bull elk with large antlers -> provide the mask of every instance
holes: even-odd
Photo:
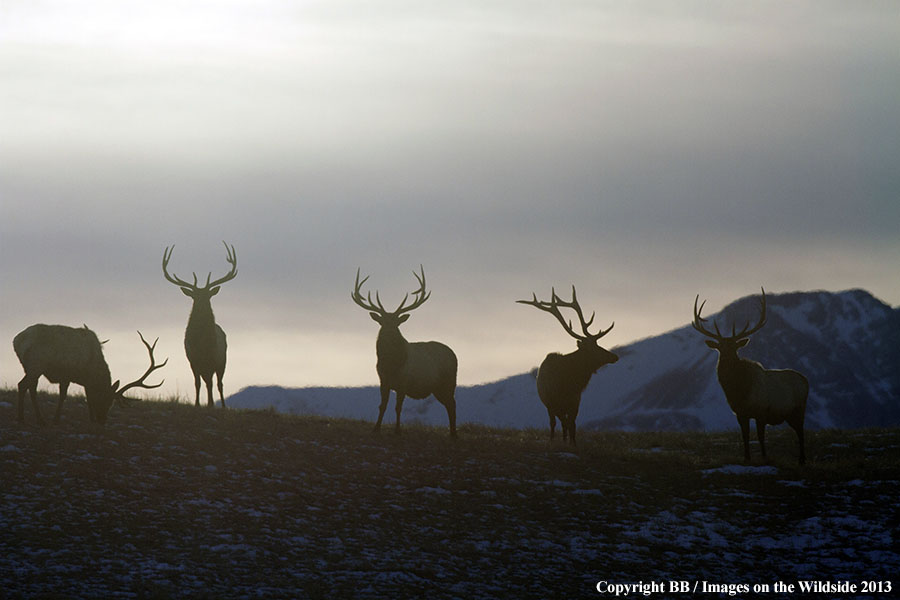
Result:
[[[231,266],[230,272],[212,282],[210,273],[204,286],[199,286],[195,272],[192,284],[166,271],[175,246],[165,248],[162,261],[162,268],[166,280],[180,287],[183,293],[192,299],[193,303],[185,333],[184,345],[186,354],[194,376],[195,390],[195,405],[200,406],[200,385],[201,378],[206,385],[209,408],[214,406],[212,386],[213,375],[216,376],[221,403],[225,407],[222,381],[226,365],[227,342],[225,332],[216,322],[211,306],[211,297],[218,293],[221,285],[233,279],[237,273],[237,261],[235,249],[223,241],[227,252],[226,260]]]
[[[14,337],[13,343],[14,349],[25,371],[25,375],[18,385],[18,422],[24,422],[24,394],[29,391],[37,422],[44,425],[36,394],[38,380],[42,375],[52,383],[59,383],[59,398],[54,421],[59,422],[62,408],[70,383],[76,383],[84,388],[90,420],[100,424],[105,424],[110,407],[116,399],[124,399],[127,391],[134,388],[155,389],[163,384],[149,385],[144,383],[149,374],[167,365],[167,360],[157,366],[153,355],[156,343],[150,344],[138,333],[149,354],[150,366],[140,378],[119,388],[119,381],[112,383],[109,369],[103,355],[101,343],[96,334],[85,326],[81,329],[58,325],[35,324],[27,328]]]
[[[708,320],[701,315],[705,300],[698,308],[699,294],[695,297],[692,327],[710,339],[705,341],[708,346],[718,351],[717,376],[730,407],[736,416],[742,432],[745,460],[750,461],[749,438],[749,420],[755,419],[758,439],[763,458],[767,460],[765,445],[765,425],[777,425],[786,421],[796,433],[799,441],[799,464],[805,464],[804,437],[804,423],[809,384],[805,376],[793,370],[777,370],[765,369],[760,363],[737,356],[737,350],[748,344],[749,338],[766,324],[766,296],[763,288],[760,303],[760,318],[752,328],[748,322],[739,333],[733,324],[730,337],[721,333],[717,323],[713,320],[714,332],[704,325]]]
[[[370,316],[381,326],[376,340],[377,370],[380,381],[381,401],[375,431],[379,430],[387,407],[391,389],[396,392],[396,433],[400,431],[400,417],[404,399],[408,396],[415,399],[424,399],[433,394],[447,411],[451,436],[456,438],[456,410],[455,393],[458,362],[456,355],[448,346],[438,342],[407,342],[398,327],[410,317],[409,313],[423,304],[431,295],[426,290],[424,268],[420,266],[421,274],[414,272],[420,287],[412,293],[414,297],[411,303],[407,305],[408,293],[395,311],[389,311],[383,306],[377,291],[374,303],[370,291],[365,299],[360,291],[368,276],[361,280],[359,269],[351,298],[356,304],[370,312]]]
[[[564,440],[569,439],[572,445],[576,445],[576,426],[575,421],[579,411],[582,394],[592,376],[600,367],[618,361],[617,355],[599,346],[597,342],[613,328],[614,323],[608,328],[592,334],[589,329],[595,319],[595,312],[587,321],[576,297],[576,290],[573,284],[571,301],[563,301],[552,288],[551,301],[540,301],[534,293],[532,300],[517,300],[518,303],[529,305],[551,314],[558,320],[568,334],[577,340],[577,350],[569,354],[549,353],[540,366],[537,375],[537,385],[538,395],[548,411],[551,441],[554,437],[557,417],[562,426]],[[565,320],[559,308],[572,308],[579,319],[582,333],[576,333],[570,320]]]

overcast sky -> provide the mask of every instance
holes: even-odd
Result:
[[[359,266],[387,305],[416,287],[412,271],[423,263],[433,297],[402,327],[409,341],[437,339],[453,347],[460,359],[460,383],[479,383],[529,370],[549,351],[571,351],[575,345],[550,316],[513,301],[576,284],[582,305],[604,325],[616,321],[607,348],[687,324],[696,292],[709,299],[708,312],[764,286],[769,292],[863,287],[891,305],[900,304],[900,13],[897,2],[802,2],[404,1],[192,0],[139,2],[2,0],[0,18],[0,341],[0,384],[13,387],[23,374],[11,346],[13,335],[31,323],[89,324],[102,338],[114,378],[133,379],[144,369],[145,353],[134,330],[160,339],[157,355],[169,357],[165,393],[194,394],[182,343],[191,301],[161,277],[163,247],[177,244],[169,269],[184,278],[227,272],[223,239],[236,247],[240,273],[212,300],[216,316],[230,338],[226,394],[250,384],[315,385],[375,384],[375,323],[348,298]]]

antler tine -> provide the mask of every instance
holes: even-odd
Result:
[[[361,293],[361,288],[368,280],[370,276],[367,276],[360,281],[360,268],[358,268],[354,285],[354,289],[351,293],[351,299],[358,305],[366,310],[383,314],[386,312],[381,305],[380,299],[378,299],[378,306],[372,300],[371,291],[368,292],[367,299],[364,299]],[[376,299],[378,297],[376,291]]]
[[[237,263],[236,252],[233,245],[231,247],[223,240],[226,250],[226,260],[231,266],[230,271],[224,276],[210,283],[211,271],[209,275],[206,286],[207,289],[211,287],[220,285],[235,278],[237,274]]]
[[[693,328],[699,332],[718,341],[729,340],[738,340],[748,337],[763,327],[766,322],[766,302],[764,289],[761,287],[762,293],[762,297],[760,301],[761,309],[761,315],[759,321],[751,328],[748,321],[740,332],[736,332],[736,325],[732,323],[732,332],[731,336],[725,336],[721,334],[718,324],[715,319],[713,322],[715,333],[710,332],[703,324],[709,320],[700,316],[706,301],[700,304],[699,311],[697,305],[699,293],[695,299]]]
[[[704,325],[708,320],[707,318],[703,318],[701,315],[704,305],[705,307],[706,299],[701,303],[698,310],[699,293],[696,295],[694,306],[694,318],[692,325],[694,329],[706,336],[714,339],[721,340],[722,336],[719,332],[717,323],[713,321],[717,333],[710,332]]]
[[[549,313],[555,317],[569,335],[574,338],[580,340],[585,340],[591,338],[598,338],[605,333],[594,336],[587,331],[587,326],[585,326],[583,316],[580,311],[580,307],[576,309],[582,324],[584,335],[580,335],[575,333],[572,321],[564,318],[559,309],[561,307],[576,308],[572,302],[567,302],[561,299],[555,291],[555,288],[551,288],[551,298],[550,302],[538,300],[534,292],[532,301],[524,300],[517,301],[518,303],[527,304]]]
[[[581,323],[582,330],[586,337],[598,339],[610,331],[614,325],[614,323],[605,331],[601,330],[598,334],[592,334],[589,332],[589,328],[592,324],[596,316],[596,311],[593,311],[589,320],[585,321],[582,309],[578,301],[575,287],[573,284],[572,289],[572,299],[571,306],[575,311]]]
[[[601,330],[596,336],[597,339],[601,338],[607,334],[611,331],[615,324],[614,320],[607,329]]]
[[[155,348],[159,338],[156,338],[152,345],[147,342],[139,330],[138,332],[139,336],[142,342],[148,351],[150,359],[150,365],[143,375],[138,379],[121,387],[116,392],[116,396],[124,398],[125,391],[138,387],[145,389],[156,389],[163,385],[164,379],[159,383],[154,385],[149,385],[145,384],[146,378],[153,372],[166,366],[168,358],[162,363],[157,365],[155,361],[154,354]]]
[[[614,321],[610,327],[595,334],[590,333],[589,328],[593,323],[596,316],[596,311],[593,311],[591,317],[585,320],[583,311],[577,298],[577,292],[574,284],[572,287],[572,300],[569,302],[562,301],[553,291],[554,300],[557,305],[572,308],[576,313],[579,319],[582,330],[584,335],[584,339],[592,338],[593,339],[599,339],[608,333],[614,325]],[[572,324],[570,320],[569,324],[570,328]]]
[[[169,274],[167,267],[173,253],[175,245],[174,244],[170,247],[165,247],[162,262],[162,267],[165,279],[172,283],[181,287],[185,287],[191,289],[197,289],[197,285],[196,274],[194,274],[194,283],[191,284],[173,274]]]
[[[419,288],[411,292],[415,297],[409,306],[405,306],[409,294],[406,295],[394,313],[398,315],[409,312],[417,308],[430,298],[431,293],[426,290],[426,283],[424,269],[423,265],[420,264],[421,275],[413,270],[413,273],[419,283]]]
[[[371,276],[367,276],[360,281],[360,269],[358,268],[353,292],[351,294],[351,299],[358,305],[366,310],[377,313],[383,316],[389,312],[384,307],[380,298],[380,293],[376,290],[375,302],[372,300],[372,291],[368,291],[364,299],[361,293],[361,288]]]
[[[377,289],[376,292],[376,301],[378,310],[382,311],[383,312],[387,312],[385,308],[384,308],[381,300],[380,299],[380,293]],[[368,298],[371,304],[371,292],[369,292],[368,297]]]
[[[766,313],[766,300],[764,288],[761,285],[762,296],[760,300],[761,313],[759,321],[750,329],[749,320],[740,333],[735,334],[733,329],[733,339],[740,339],[748,337],[759,330],[765,325],[767,320]]]

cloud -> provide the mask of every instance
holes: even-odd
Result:
[[[895,15],[876,5],[817,3],[813,11],[801,5],[605,4],[571,1],[550,10],[541,3],[422,5],[418,3],[224,3],[149,3],[127,13],[107,2],[73,10],[66,4],[11,3],[0,58],[8,92],[0,100],[4,134],[0,144],[0,271],[4,280],[0,337],[10,338],[31,321],[85,322],[128,340],[136,328],[159,332],[170,353],[177,355],[190,304],[160,276],[161,249],[174,242],[173,270],[185,276],[224,269],[223,238],[237,247],[241,273],[216,299],[215,310],[235,338],[232,382],[330,383],[371,378],[374,325],[347,298],[358,266],[387,297],[400,299],[413,283],[411,270],[423,263],[436,294],[407,325],[410,339],[435,338],[454,341],[468,383],[532,367],[548,350],[568,347],[557,325],[512,303],[518,298],[573,284],[603,319],[615,320],[614,345],[677,326],[690,317],[684,308],[699,290],[723,303],[764,286],[772,290],[866,287],[893,304],[900,295],[896,276],[900,138],[895,92],[900,86]],[[14,356],[2,359],[3,381],[19,378]],[[265,346],[273,348],[272,367],[253,365]],[[121,346],[140,368],[141,346]]]

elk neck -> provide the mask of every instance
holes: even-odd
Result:
[[[111,388],[111,377],[110,370],[103,354],[102,345],[94,332],[86,331],[84,334],[87,340],[86,348],[88,353],[87,362],[88,366],[83,373],[71,374],[66,378],[83,386],[85,390],[85,395],[91,395],[94,390],[101,393]],[[83,330],[76,330],[80,334]]]
[[[379,331],[376,343],[377,369],[379,373],[392,373],[402,368],[406,362],[408,354],[408,342],[402,335],[398,327],[382,325]]]
[[[720,351],[717,366],[717,377],[727,398],[740,397],[749,389],[752,379],[752,374],[757,364],[753,361],[739,357],[736,351],[724,352]]]
[[[582,391],[586,388],[593,374],[600,367],[592,359],[589,352],[583,349],[578,349],[573,352],[562,355],[559,355],[565,362],[568,366],[567,373],[572,387]]]
[[[584,346],[580,346],[573,354],[577,362],[579,369],[588,373],[588,378],[600,368],[605,365],[614,363],[618,361],[618,356],[611,352],[599,346],[589,344]]]
[[[194,298],[191,312],[189,318],[186,331],[186,337],[199,338],[208,338],[214,341],[216,336],[215,327],[215,319],[211,305],[210,298]]]

